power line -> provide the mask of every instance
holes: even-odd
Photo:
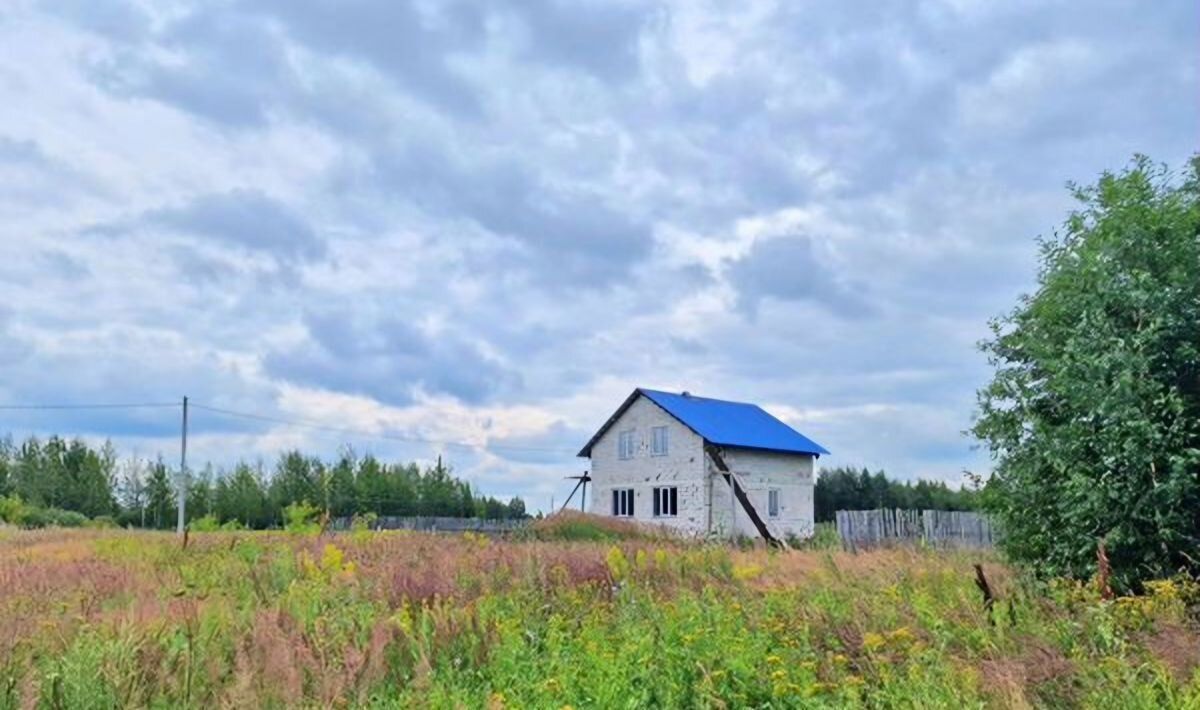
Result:
[[[145,402],[143,403],[92,403],[50,404],[43,403],[35,404],[0,404],[0,410],[80,410],[113,409],[162,408],[179,408],[180,402],[165,403],[161,402]]]
[[[431,439],[413,436],[390,434],[383,432],[375,432],[359,429],[326,425],[316,422],[289,419],[253,413],[236,411],[190,402],[192,408],[238,418],[312,429],[367,438],[392,441],[488,450],[573,455],[573,450],[498,444],[476,444],[464,442]]]
[[[326,425],[317,422],[285,418],[248,412],[237,411],[189,401],[189,407],[225,416],[354,436],[361,438],[482,450],[572,455],[576,452],[572,449],[487,443],[479,444],[369,431],[355,428]],[[63,410],[101,410],[167,408],[180,408],[181,402],[127,402],[123,403],[60,403],[0,404],[0,411]]]

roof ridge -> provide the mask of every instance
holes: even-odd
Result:
[[[684,397],[694,400],[699,400],[756,407],[762,409],[760,405],[752,402],[726,399],[704,396],[693,394],[689,391],[681,392],[675,392],[667,390],[660,390],[651,388],[639,387],[637,389],[642,392],[660,394],[677,397]]]

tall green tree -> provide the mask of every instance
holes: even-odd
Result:
[[[13,443],[11,436],[7,435],[0,438],[0,496],[8,496],[12,491],[13,473],[16,463],[16,448]]]
[[[177,497],[170,472],[160,456],[155,462],[150,465],[145,484],[146,510],[147,514],[146,519],[147,524],[155,528],[162,529],[170,526],[175,522],[176,516],[172,515],[177,507]]]
[[[318,458],[306,456],[298,450],[283,453],[276,465],[269,487],[272,504],[280,509],[292,504],[305,502],[311,505],[323,507],[325,503],[324,478],[324,465]]]
[[[362,513],[369,512],[375,512],[382,515],[395,514],[383,507],[391,495],[388,472],[385,466],[372,456],[368,455],[358,461],[355,477],[355,490],[356,512]]]
[[[79,512],[90,517],[113,514],[117,511],[114,493],[116,460],[116,454],[111,442],[107,442],[98,451],[87,446],[83,441],[76,439],[67,444],[63,443],[55,453],[57,460],[53,463],[58,470],[63,487],[58,503],[59,507]]]
[[[953,491],[942,481],[918,480],[914,482],[889,479],[883,471],[872,473],[865,468],[857,470],[845,466],[822,470],[817,477],[814,493],[814,511],[816,522],[834,521],[837,510],[857,510],[882,508],[952,510],[972,510],[978,507],[980,494],[972,487],[963,487]]]
[[[60,481],[54,479],[56,472],[51,470],[43,453],[43,445],[37,437],[30,437],[23,441],[15,455],[10,475],[10,490],[26,502],[38,506],[51,506],[56,502],[54,492],[59,489]]]
[[[124,525],[146,526],[147,500],[147,490],[143,461],[131,457],[122,468],[117,487],[118,501],[122,510],[120,522]]]
[[[323,498],[320,504],[333,516],[340,517],[353,515],[357,511],[355,478],[356,458],[352,450],[346,449],[341,454],[338,459],[333,465],[325,467],[325,475],[322,483],[323,489]]]
[[[474,506],[469,486],[453,477],[450,468],[445,466],[440,456],[435,464],[426,469],[420,477],[418,485],[419,503],[419,514],[434,516],[470,516],[474,514]]]
[[[222,522],[236,521],[247,527],[260,528],[267,526],[280,517],[272,513],[261,473],[247,463],[239,463],[230,475],[220,477],[215,487],[213,512]]]
[[[215,491],[213,483],[215,475],[211,464],[206,464],[202,469],[190,473],[186,505],[186,513],[188,521],[206,516],[213,512],[213,504]]]
[[[416,463],[384,463],[369,455],[359,458],[347,447],[332,464],[294,450],[282,455],[269,478],[259,465],[240,463],[230,471],[218,471],[209,464],[193,472],[188,487],[187,513],[189,521],[212,513],[223,522],[237,521],[253,529],[281,525],[285,506],[303,501],[341,517],[370,512],[382,515],[419,515],[524,517],[524,503],[518,498],[507,504],[474,493],[469,484],[454,477],[451,468],[440,461],[423,472]],[[116,449],[108,442],[96,449],[81,441],[52,436],[43,441],[31,436],[16,446],[9,437],[0,438],[0,495],[16,495],[31,506],[61,508],[91,516],[116,516],[120,524],[164,529],[175,526],[177,497],[175,474],[160,457],[155,461],[130,459],[118,468]]]
[[[1036,289],[1010,313],[992,322],[993,336],[982,345],[996,371],[992,382],[979,393],[979,412],[973,432],[990,447],[995,463],[988,499],[1005,530],[1004,543],[1011,555],[1048,574],[1087,577],[1096,571],[1098,543],[1104,540],[1117,587],[1135,590],[1143,580],[1187,570],[1199,574],[1200,524],[1200,160],[1194,159],[1186,173],[1179,177],[1139,156],[1124,172],[1104,174],[1094,186],[1072,189],[1080,204],[1068,217],[1061,234],[1044,242]]]

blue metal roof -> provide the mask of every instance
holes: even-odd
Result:
[[[829,454],[827,450],[754,404],[721,400],[639,388],[626,401],[580,452],[580,456],[589,456],[593,444],[639,395],[644,395],[710,443],[720,446],[747,448],[816,455]]]

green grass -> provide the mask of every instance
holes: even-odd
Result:
[[[589,541],[593,542],[663,538],[667,535],[660,530],[641,526],[631,521],[570,511],[564,511],[532,522],[524,533],[523,538],[547,541]]]
[[[1000,599],[990,618],[973,583],[973,556],[900,549],[851,555],[835,550],[778,552],[682,542],[607,529],[604,542],[579,541],[580,519],[551,541],[361,531],[321,538],[307,533],[194,533],[185,551],[171,535],[101,530],[0,531],[0,707],[269,707],[304,706],[553,708],[726,707],[1200,707],[1200,638],[1188,615],[1197,590],[1184,582],[1162,582],[1146,597],[1103,601],[1087,587],[1072,584],[1034,585],[993,558],[982,560]]]

